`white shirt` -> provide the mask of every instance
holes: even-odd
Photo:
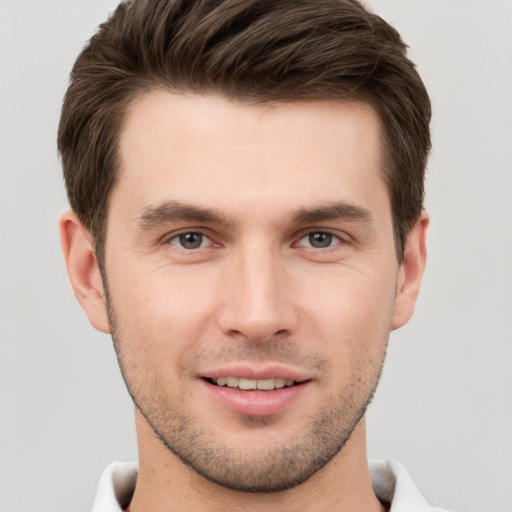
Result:
[[[391,504],[390,512],[446,512],[441,509],[430,506],[420,493],[414,484],[409,474],[403,465],[395,461],[371,461],[369,464],[372,483],[376,495],[382,502]],[[138,471],[138,462],[115,462],[106,468],[101,477],[93,507],[92,512],[121,512],[129,503],[134,492]]]

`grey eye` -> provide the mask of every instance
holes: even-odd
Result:
[[[203,234],[195,232],[186,232],[175,236],[171,241],[174,245],[178,245],[185,249],[195,249],[200,248],[204,244],[207,239]]]
[[[325,232],[313,232],[308,235],[308,241],[310,246],[316,248],[326,248],[331,246],[333,239],[333,235],[329,233]]]

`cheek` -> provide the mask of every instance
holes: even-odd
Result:
[[[394,304],[395,287],[392,273],[378,275],[344,269],[337,272],[333,268],[328,279],[311,278],[303,288],[301,306],[303,310],[303,318],[312,336],[321,336],[323,348],[334,356],[344,355],[343,359],[350,360],[349,354],[356,352],[364,352],[369,354],[380,352],[389,335]]]
[[[310,272],[302,276],[302,284],[300,294],[303,301],[319,311],[320,317],[324,311],[327,318],[335,318],[357,324],[362,323],[367,319],[389,315],[390,302],[393,302],[396,288],[396,277],[391,270],[379,272],[376,268],[362,269],[334,266],[318,272]]]
[[[170,271],[162,268],[145,273],[141,270],[137,275],[137,269],[132,267],[131,279],[122,279],[121,275],[113,273],[110,287],[112,304],[115,311],[120,330],[131,339],[131,343],[143,343],[152,347],[161,356],[176,358],[179,347],[184,349],[202,334],[214,311],[214,295],[211,283],[207,283],[202,277],[184,273]]]

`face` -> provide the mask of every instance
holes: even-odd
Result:
[[[222,485],[241,490],[268,491],[288,488],[305,480],[337,455],[361,418],[377,384],[394,315],[400,268],[395,255],[390,202],[382,177],[378,118],[370,107],[360,103],[310,102],[244,107],[220,98],[176,95],[165,92],[151,92],[139,97],[128,111],[120,138],[121,174],[109,201],[105,276],[108,289],[111,328],[125,381],[138,408],[167,448],[203,476]]]

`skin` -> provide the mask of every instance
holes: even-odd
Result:
[[[236,104],[220,97],[184,95],[154,91],[138,96],[125,116],[120,145],[122,171],[109,201],[104,282],[94,256],[92,237],[71,211],[63,215],[61,222],[62,245],[74,291],[96,329],[112,333],[123,374],[135,404],[141,470],[130,511],[189,510],[311,511],[330,510],[384,510],[372,491],[366,460],[364,412],[378,382],[390,331],[406,324],[413,312],[425,263],[425,238],[428,218],[423,212],[408,236],[403,263],[396,260],[389,195],[382,178],[379,119],[367,104],[320,101],[252,106]],[[304,383],[295,388],[294,395],[274,408],[264,404],[273,391],[244,391],[241,395],[265,393],[261,410],[243,403],[240,410],[219,400],[219,389],[204,377],[243,375],[286,374]]]

